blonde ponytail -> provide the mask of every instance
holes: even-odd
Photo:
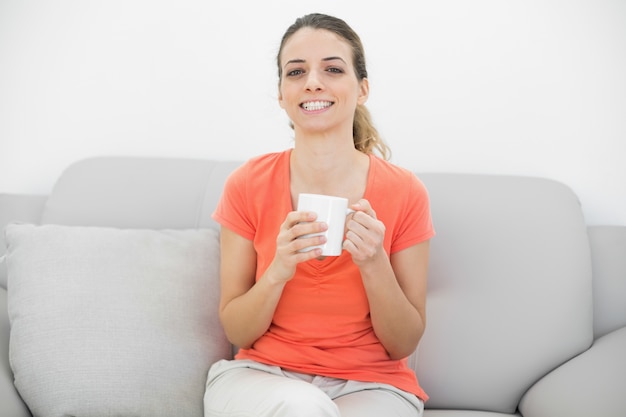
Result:
[[[382,158],[388,161],[392,155],[389,147],[381,138],[371,119],[371,115],[368,109],[363,105],[357,105],[353,126],[353,136],[355,148],[360,151],[366,154],[370,154],[377,151]]]

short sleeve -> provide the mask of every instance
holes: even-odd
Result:
[[[212,217],[216,221],[222,226],[227,228],[247,239],[253,240],[256,232],[254,224],[251,220],[251,216],[248,210],[247,185],[248,183],[247,178],[249,174],[249,162],[235,169],[226,180],[223,192]]]
[[[392,240],[391,253],[397,252],[404,249],[432,238],[435,234],[430,208],[430,201],[428,191],[426,187],[420,179],[414,173],[408,173],[406,179],[406,190],[399,215]]]

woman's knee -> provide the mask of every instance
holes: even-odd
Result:
[[[274,416],[297,417],[341,417],[337,405],[326,394],[316,387],[307,382],[299,381],[290,381],[283,388],[273,391],[264,402],[269,415]]]
[[[393,390],[379,389],[370,389],[345,395],[335,399],[342,417],[376,417],[380,416],[407,417],[419,417],[423,415],[423,402],[416,397],[409,394],[400,393]]]
[[[223,364],[221,370],[219,369],[210,376],[204,398],[205,416],[225,416],[242,415],[260,417],[340,417],[338,408],[328,395],[318,388],[306,381],[291,378],[273,372],[269,372],[243,367],[235,367],[239,364]]]

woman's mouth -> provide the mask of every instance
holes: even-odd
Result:
[[[329,107],[334,103],[330,101],[310,101],[308,102],[301,103],[300,107],[308,111],[315,111],[324,109]]]

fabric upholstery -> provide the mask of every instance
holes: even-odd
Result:
[[[517,413],[513,414],[505,413],[496,413],[487,411],[467,410],[441,410],[425,409],[423,417],[521,417],[521,415]]]
[[[594,337],[597,338],[617,329],[626,326],[626,226],[593,226],[588,229],[593,262],[594,332]]]
[[[0,193],[0,288],[6,289],[6,266],[4,260],[4,255],[6,251],[6,244],[2,230],[6,224],[13,222],[40,223],[42,210],[47,197],[43,195],[36,195],[4,194]]]
[[[207,370],[214,361],[230,357],[230,346],[223,333],[217,315],[219,255],[218,233],[212,229],[192,230],[151,230],[49,225],[12,224],[6,227],[8,278],[8,309],[11,326],[10,355],[16,387],[35,416],[79,415],[83,417],[109,415],[160,416],[202,416],[202,401]]]
[[[9,417],[30,417],[31,415],[26,406],[21,399],[13,383],[13,374],[10,368],[9,357],[9,340],[10,328],[7,311],[7,293],[5,289],[0,288],[0,405],[1,415]]]
[[[622,417],[626,415],[626,403],[624,399],[626,384],[626,326],[596,340],[589,350],[571,360],[546,376],[528,391],[520,403],[520,409],[524,417],[550,417],[557,416],[580,417],[596,416],[609,417]]]
[[[428,174],[420,176],[429,190],[437,236],[432,240],[427,305],[427,328],[417,353],[416,368],[421,384],[430,396],[427,407],[471,409],[508,413],[514,412],[523,393],[544,374],[589,347],[592,341],[591,265],[586,228],[578,199],[568,187],[550,180],[532,178],[474,175]]]
[[[125,228],[180,229],[201,227],[218,229],[218,225],[210,217],[220,195],[226,177],[239,162],[162,158],[102,157],[79,161],[67,168],[57,182],[44,208],[41,221],[45,224],[104,226]]]

